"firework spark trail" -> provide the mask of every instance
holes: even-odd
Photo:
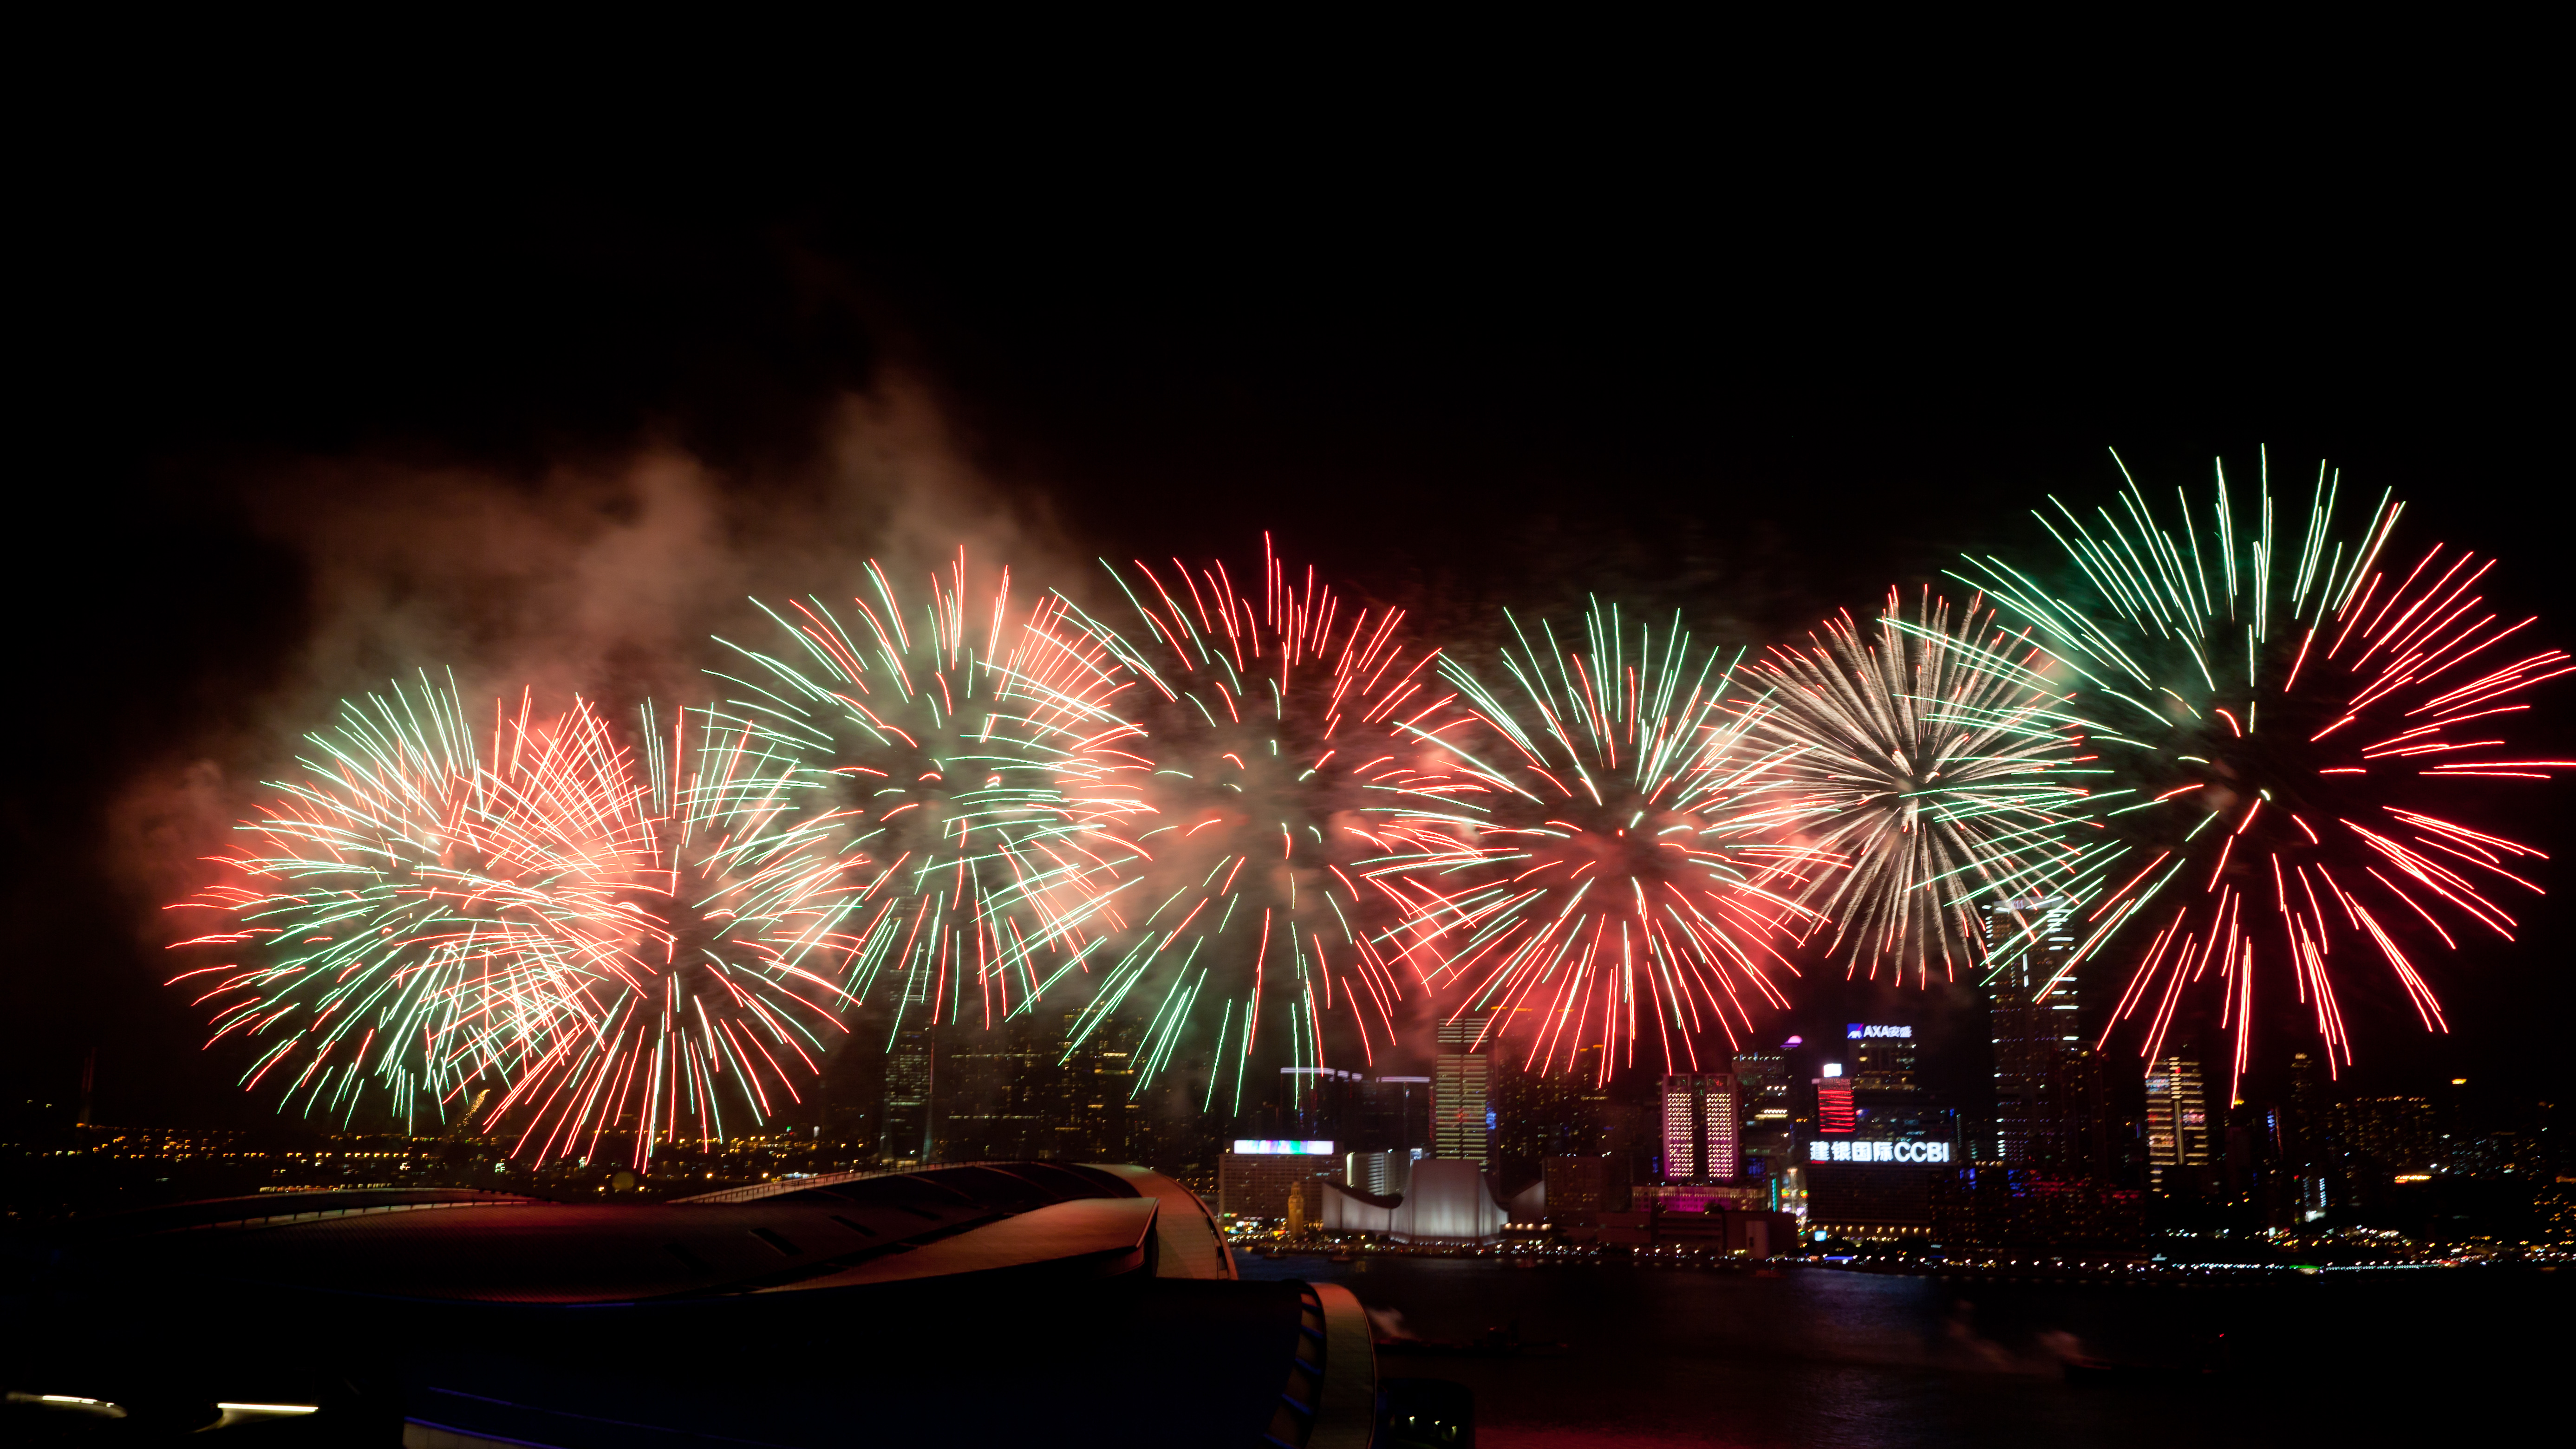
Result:
[[[2091,597],[2061,598],[1997,559],[1971,560],[1972,579],[2035,628],[2053,662],[2079,681],[2077,705],[2118,773],[2095,798],[2118,840],[2087,867],[2085,935],[2058,975],[2108,951],[2133,925],[2147,934],[2111,1025],[2143,1019],[2141,1054],[2154,1061],[2195,984],[2210,982],[2241,1078],[2259,1003],[2285,993],[2312,1023],[2331,1066],[2352,1061],[2339,964],[2357,951],[2384,964],[2426,1030],[2447,1030],[2437,998],[2401,935],[2428,933],[2455,948],[2454,929],[2481,929],[2511,940],[2515,921],[2488,889],[2540,890],[2514,863],[2540,851],[2451,819],[2460,779],[2542,779],[2571,762],[2522,758],[2505,729],[2533,685],[2570,673],[2569,655],[2519,642],[2533,620],[2504,622],[2475,590],[2493,564],[2443,544],[2384,563],[2402,507],[2383,496],[2358,534],[2338,531],[2338,478],[2321,465],[2299,538],[2281,533],[2265,468],[2250,529],[2232,508],[2223,467],[2199,522],[2181,489],[2169,524],[2136,481],[2090,521],[2057,502],[2057,518],[2044,516]],[[2286,974],[2287,993],[2256,991],[2254,974]]]
[[[1765,787],[1774,797],[1757,818],[1848,866],[1814,874],[1799,900],[1835,923],[1827,952],[1875,979],[1883,964],[1926,983],[1935,963],[1953,981],[1960,966],[2027,950],[2046,916],[2020,904],[2050,898],[2083,855],[2066,830],[2084,811],[2086,764],[2059,691],[2036,668],[2044,662],[2027,644],[1995,629],[1981,599],[1972,599],[1953,624],[1950,604],[1926,591],[1909,619],[1893,589],[1877,620],[1874,640],[1847,614],[1828,621],[1806,649],[1771,649],[1759,669],[1772,687],[1750,735],[1776,752]],[[1979,903],[1993,906],[2003,937],[1989,942]]]
[[[1123,1014],[1139,1019],[1137,1091],[1171,1065],[1186,1040],[1210,1053],[1209,1105],[1223,1079],[1241,1085],[1248,1062],[1265,1052],[1308,1071],[1355,1052],[1362,1063],[1394,1040],[1405,977],[1365,926],[1385,891],[1361,888],[1359,863],[1419,847],[1422,811],[1448,811],[1442,780],[1422,777],[1422,750],[1399,735],[1398,727],[1447,702],[1427,668],[1437,655],[1410,642],[1400,613],[1353,605],[1308,571],[1294,579],[1265,540],[1258,602],[1222,563],[1106,566],[1133,611],[1132,625],[1075,613],[1127,720],[1114,739],[1116,766],[1079,782],[1090,809],[1109,823],[1095,838],[1118,862],[1126,898],[1109,916],[1130,941],[1072,1025],[1067,1051]]]
[[[659,1143],[724,1137],[727,1111],[758,1126],[814,1074],[851,998],[838,983],[786,954],[804,921],[833,911],[847,890],[832,836],[794,810],[799,762],[738,721],[712,711],[684,711],[665,736],[648,704],[641,713],[641,751],[626,749],[596,716],[578,709],[558,735],[560,764],[532,775],[545,793],[499,815],[542,834],[559,871],[549,889],[579,967],[535,974],[491,1000],[511,1023],[503,1097],[489,1109],[486,1127],[523,1117],[515,1149],[535,1157],[594,1156],[605,1133],[625,1135],[638,1168],[648,1165]]]
[[[488,1080],[503,1094],[481,1126],[523,1118],[519,1149],[543,1158],[585,1151],[612,1129],[629,1138],[639,1165],[694,1117],[701,1137],[719,1134],[727,1094],[757,1121],[786,1082],[789,1057],[810,1065],[816,1029],[830,1026],[830,983],[807,980],[755,944],[773,909],[792,903],[795,892],[709,885],[730,869],[728,848],[699,849],[699,837],[719,828],[736,843],[776,830],[766,788],[744,793],[743,751],[724,751],[728,782],[674,787],[648,713],[649,779],[587,703],[541,720],[525,695],[514,718],[496,701],[488,744],[477,737],[454,690],[423,678],[420,685],[345,703],[338,729],[307,737],[315,752],[244,832],[250,843],[221,861],[231,876],[180,907],[220,912],[226,928],[179,943],[179,948],[246,948],[241,959],[179,973],[215,1008],[214,1037],[266,1038],[244,1080],[283,1079],[287,1105],[352,1116],[372,1083],[406,1124],[447,1116],[469,1087]]]
[[[228,877],[170,909],[217,912],[221,929],[176,943],[175,949],[242,949],[242,959],[186,970],[170,980],[202,991],[194,1004],[213,1007],[214,1042],[236,1034],[263,1043],[244,1081],[252,1086],[282,1071],[286,1104],[353,1114],[372,1082],[406,1123],[418,1119],[461,1085],[439,1044],[450,1029],[451,1004],[514,957],[553,945],[525,861],[509,856],[487,862],[473,836],[489,783],[478,761],[474,734],[451,684],[443,688],[424,674],[419,685],[344,702],[337,729],[308,736],[303,778],[272,784],[277,797],[241,828],[249,843],[217,861]]]
[[[1544,622],[1537,642],[1513,619],[1518,646],[1502,651],[1500,684],[1452,659],[1443,668],[1460,707],[1407,729],[1446,754],[1454,779],[1438,845],[1371,863],[1368,874],[1398,890],[1409,909],[1403,926],[1387,934],[1469,1013],[1490,1013],[1485,1031],[1517,1045],[1533,1070],[1585,1070],[1599,1081],[1634,1063],[1639,1039],[1653,1040],[1669,1070],[1696,1068],[1698,1037],[1720,1031],[1733,1043],[1756,1009],[1785,1006],[1774,969],[1795,972],[1777,947],[1816,917],[1795,898],[1826,862],[1814,848],[1772,839],[1759,797],[1777,756],[1748,737],[1765,708],[1734,694],[1739,659],[1695,649],[1677,621],[1661,635],[1642,623],[1631,634],[1614,607],[1595,602],[1584,618],[1582,645],[1568,648]]]
[[[1124,726],[1106,705],[1114,685],[1096,646],[1066,625],[1062,603],[1050,597],[1015,615],[1006,569],[986,593],[971,585],[963,549],[909,610],[878,563],[846,614],[812,599],[769,610],[792,640],[791,651],[774,655],[734,645],[750,667],[726,679],[746,692],[726,714],[764,749],[805,762],[780,781],[803,831],[831,833],[841,882],[802,904],[777,943],[783,960],[832,975],[861,1000],[881,978],[892,980],[893,1032],[918,1008],[933,1022],[995,1023],[1031,1008],[1053,986],[1081,970],[1106,938],[1103,913],[1115,907],[1112,863],[1096,840],[1096,814],[1078,786],[1121,764],[1109,755]]]

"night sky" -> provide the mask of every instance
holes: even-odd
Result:
[[[2050,491],[2101,499],[2117,484],[2106,444],[2155,486],[2204,488],[2213,454],[2250,473],[2257,443],[2292,480],[2330,457],[2352,487],[2409,499],[2408,539],[2453,539],[2503,556],[2498,596],[2542,613],[2548,643],[2576,641],[2576,611],[2548,598],[2564,567],[2564,458],[2542,439],[2564,409],[2563,296],[2539,269],[2545,233],[2510,161],[2398,146],[2375,158],[2201,192],[2188,177],[2033,155],[1967,172],[1892,160],[1787,184],[1703,156],[1443,168],[1420,156],[1353,172],[1186,166],[988,176],[989,185],[764,193],[702,177],[615,194],[199,177],[91,190],[51,214],[17,290],[34,322],[9,584],[22,663],[0,814],[7,900],[0,1066],[8,1101],[67,1101],[84,1049],[99,1049],[101,1121],[255,1121],[266,1114],[162,977],[167,924],[151,899],[196,826],[185,808],[257,780],[338,692],[421,662],[519,666],[562,633],[597,642],[563,679],[612,696],[694,671],[693,650],[748,590],[835,589],[860,557],[948,523],[1031,560],[1258,552],[1261,529],[1361,594],[1414,609],[1432,636],[1476,642],[1501,608],[1557,608],[1599,589],[1740,643],[1796,636],[1828,612],[1932,579],[1964,548],[2038,554],[2028,511]],[[2375,987],[2351,1003],[2365,1082],[2412,1090],[2462,1074],[2504,1099],[2555,1092],[2572,922],[2539,902],[2520,947],[2438,958],[2433,974],[2457,1030],[2432,1043]],[[636,492],[645,464],[682,470],[710,565],[569,624],[547,548],[668,520]],[[2470,818],[2566,854],[2565,781]],[[1928,1006],[1818,989],[1789,1029]],[[2545,689],[2535,747],[2571,749],[2569,680]]]

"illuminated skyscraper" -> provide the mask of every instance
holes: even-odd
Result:
[[[2149,1187],[2160,1194],[2182,1191],[2186,1184],[2195,1192],[2202,1186],[2210,1165],[2209,1127],[2198,1060],[2186,1052],[2158,1058],[2146,1080]]]
[[[1866,1093],[1904,1094],[1918,1091],[1917,1069],[1917,1049],[1910,1026],[1854,1024],[1849,1030],[1847,1071],[1853,1090]]]
[[[1790,1098],[1790,1085],[1785,1057],[1778,1053],[1737,1053],[1732,1061],[1740,1095],[1741,1147],[1745,1173],[1775,1179],[1796,1160]]]
[[[2318,1220],[2340,1199],[2330,1185],[2332,1163],[2329,1095],[2316,1058],[2305,1051],[2294,1053],[2290,1064],[2291,1100],[2286,1119],[2287,1130],[2284,1156],[2296,1174],[2294,1197],[2299,1222]]]
[[[1690,1088],[1695,1078],[1683,1076],[1669,1076],[1664,1079],[1660,1100],[1661,1177],[1668,1182],[1691,1182],[1699,1176],[1699,1150],[1698,1105]]]
[[[1683,1074],[1664,1077],[1661,1098],[1661,1131],[1664,1181],[1671,1183],[1692,1183],[1732,1179],[1740,1175],[1740,1095],[1735,1078],[1725,1074]]]
[[[2417,1096],[2384,1096],[2355,1099],[2338,1105],[2331,1114],[2336,1143],[2349,1164],[2358,1159],[2373,1176],[2391,1177],[2401,1174],[2433,1175],[2441,1171],[2446,1150],[2437,1113],[2428,1098]]]
[[[1907,1024],[1853,1023],[1847,1028],[1845,1076],[1855,1133],[1866,1139],[1896,1141],[1954,1141],[1956,1113],[1936,1105],[1917,1077],[1918,1049],[1914,1026]]]
[[[2072,1174],[2088,1164],[2090,1125],[2099,1112],[2098,1067],[2081,1041],[2078,980],[2057,975],[2074,946],[2069,901],[2057,895],[1996,902],[1987,906],[1989,941],[2002,942],[1984,986],[1991,1004],[1996,1157],[2007,1165]],[[2045,988],[2047,1001],[2033,1000]]]
[[[1440,1022],[1437,1034],[1438,1052],[1433,1073],[1433,1156],[1440,1159],[1473,1161],[1486,1168],[1493,1166],[1489,1044],[1478,1044],[1484,1024],[1483,1016],[1464,1016]]]
[[[930,1022],[925,972],[915,971],[909,974],[899,1008],[901,1023],[887,1057],[879,1154],[884,1159],[930,1162],[933,1149],[932,1097],[935,1084],[936,1029]]]
[[[1496,1126],[1494,1137],[1495,1170],[1504,1182],[1517,1186],[1540,1176],[1545,1158],[1589,1155],[1608,1150],[1606,1129],[1611,1110],[1610,1085],[1600,1080],[1601,1046],[1593,1044],[1573,1049],[1570,1062],[1548,1071],[1533,1071],[1506,1055],[1494,1061],[1491,1087]]]

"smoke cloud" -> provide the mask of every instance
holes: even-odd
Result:
[[[1012,566],[1015,599],[1085,580],[1040,501],[998,485],[976,469],[927,388],[896,375],[834,407],[809,463],[774,476],[722,473],[678,447],[646,441],[619,459],[555,465],[529,475],[463,467],[423,468],[372,458],[309,460],[251,485],[253,527],[302,561],[308,582],[307,630],[287,645],[286,668],[247,726],[214,731],[128,781],[110,815],[110,843],[128,888],[156,905],[182,896],[209,877],[205,863],[255,803],[259,782],[291,768],[303,736],[332,724],[342,698],[452,672],[467,705],[532,690],[541,710],[582,695],[619,714],[650,698],[664,710],[705,701],[714,689],[704,670],[731,657],[715,636],[764,645],[775,627],[748,602],[811,594],[843,603],[861,587],[863,562],[874,557],[903,585],[949,565],[962,544],[975,567]]]

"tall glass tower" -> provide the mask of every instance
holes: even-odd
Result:
[[[2209,1132],[2200,1065],[2190,1053],[2176,1053],[2156,1059],[2146,1080],[2148,1166],[2151,1189],[2161,1194],[2181,1191],[2186,1184],[2197,1188],[2210,1165]]]
[[[1733,1179],[1740,1174],[1739,1158],[1741,1097],[1735,1077],[1725,1074],[1676,1074],[1663,1078],[1661,1101],[1662,1176],[1667,1183],[1703,1183]]]
[[[1473,1161],[1486,1169],[1493,1167],[1493,1119],[1488,1044],[1478,1044],[1486,1019],[1480,1015],[1465,1015],[1439,1023],[1433,1082],[1432,1156],[1439,1159]]]
[[[2095,1073],[2081,1033],[2079,981],[2073,974],[2059,975],[2075,945],[2071,917],[2072,903],[2063,896],[2036,896],[1987,904],[1988,935],[1994,954],[1984,986],[1991,1008],[1995,1109],[1993,1154],[2006,1165],[2073,1174],[2085,1164],[2088,1133],[2099,1093],[2089,1090]]]
[[[899,1005],[899,1025],[887,1056],[879,1157],[890,1160],[931,1161],[934,1148],[932,1102],[936,1064],[936,1030],[930,1019],[926,971],[910,972]]]

